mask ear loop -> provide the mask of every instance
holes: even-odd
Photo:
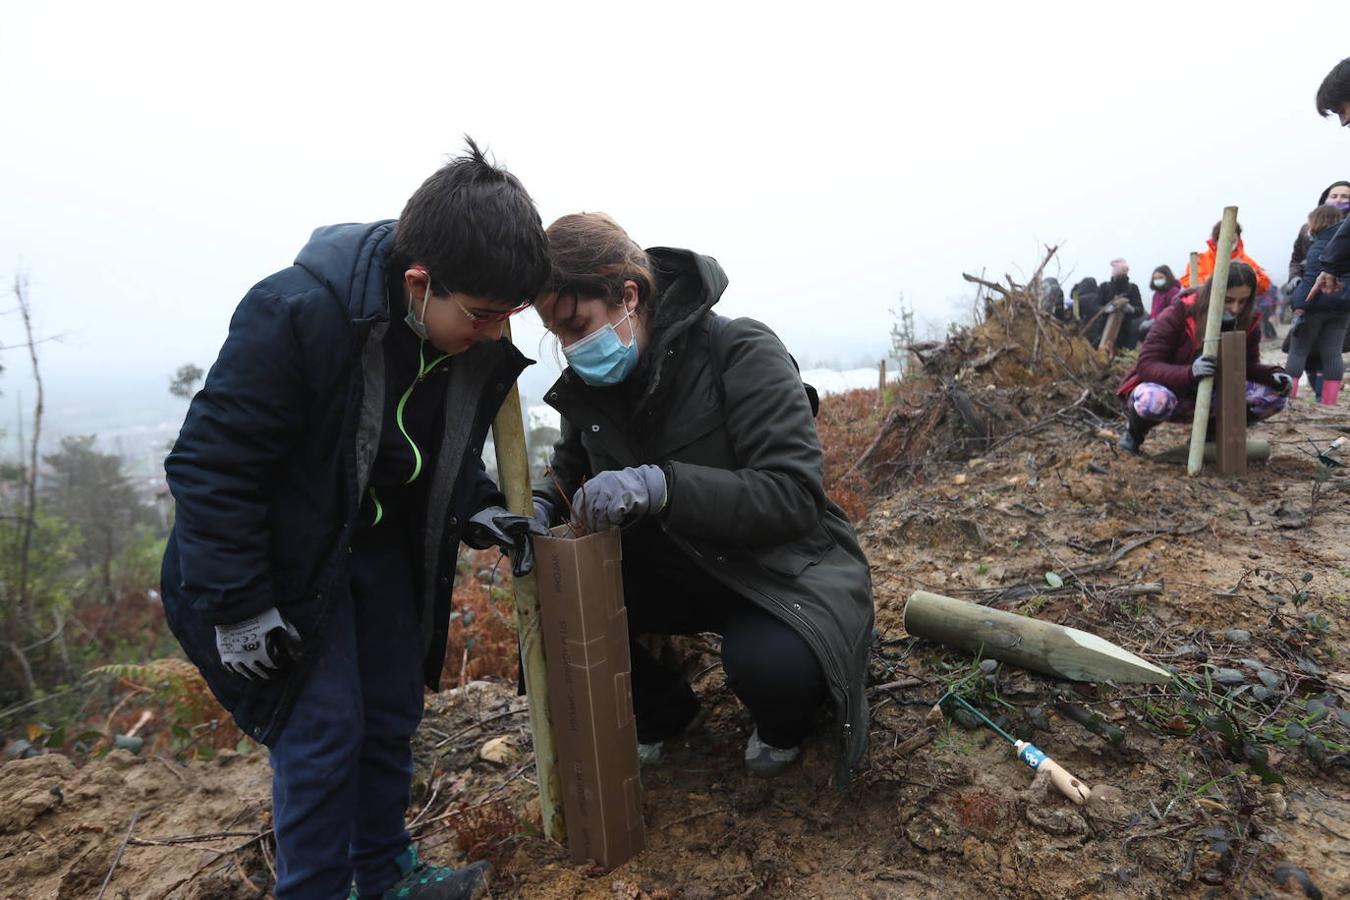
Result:
[[[427,276],[427,285],[423,297],[423,305],[420,317],[415,317],[419,326],[425,327],[425,316],[429,303],[429,299],[431,295],[431,279],[428,271],[424,266],[418,265],[413,265],[412,270]]]

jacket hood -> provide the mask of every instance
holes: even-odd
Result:
[[[344,304],[353,320],[387,317],[386,262],[393,243],[396,221],[383,220],[374,223],[329,225],[317,228],[296,257],[295,264],[308,272]]]
[[[656,281],[656,290],[648,323],[649,341],[634,377],[635,383],[644,385],[636,409],[643,409],[662,391],[665,364],[672,358],[672,348],[685,337],[686,333],[717,304],[729,283],[726,273],[714,258],[683,249],[657,247],[646,250]]]

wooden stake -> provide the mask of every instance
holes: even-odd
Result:
[[[1105,353],[1109,356],[1113,354],[1125,316],[1125,309],[1119,309],[1111,312],[1108,317],[1098,347],[1099,352]]]
[[[522,672],[529,703],[529,718],[535,756],[544,836],[561,843],[565,838],[560,786],[556,770],[556,748],[548,710],[548,694],[535,574],[513,578],[515,601],[516,627],[520,649]],[[517,386],[513,385],[493,424],[493,431],[499,482],[510,511],[519,515],[534,516],[533,501],[520,397]],[[503,334],[510,341],[511,331],[509,322],[504,325]]]
[[[1199,256],[1198,252],[1191,252],[1189,260],[1190,287],[1198,287],[1198,274]]]
[[[887,385],[886,374],[887,364],[884,358],[879,363],[879,389],[878,406],[884,403],[886,389]]]
[[[1227,332],[1220,339],[1218,377],[1220,386],[1216,417],[1215,455],[1219,474],[1227,476],[1245,476],[1247,471],[1246,375],[1247,339],[1245,332]]]
[[[1205,356],[1217,356],[1221,323],[1232,251],[1235,245],[1238,207],[1230,206],[1224,209],[1216,250],[1215,267],[1211,280],[1212,288],[1201,353]],[[1213,376],[1201,379],[1198,385],[1187,469],[1189,476],[1197,476],[1202,469],[1205,439],[1214,386]],[[1192,272],[1191,286],[1197,287],[1198,268]]]
[[[1171,677],[1166,671],[1113,644],[1087,632],[923,591],[915,591],[908,600],[903,614],[905,629],[909,634],[1004,661],[1053,676],[1079,681],[1129,683],[1168,683]]]

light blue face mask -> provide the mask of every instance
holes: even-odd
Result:
[[[635,332],[631,323],[632,314],[630,310],[618,324],[629,321],[630,343],[626,344],[620,339],[614,324],[608,323],[598,330],[563,348],[563,353],[570,367],[586,383],[593,386],[606,386],[621,383],[635,369],[638,359],[638,352]]]
[[[407,310],[404,321],[420,340],[427,341],[429,336],[425,322],[425,316],[431,295],[429,275],[428,283],[422,299],[422,310],[420,319],[413,313],[413,299],[409,297]]]

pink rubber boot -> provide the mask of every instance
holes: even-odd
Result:
[[[1323,386],[1321,401],[1324,405],[1334,405],[1336,404],[1341,385],[1340,381],[1327,380]]]
[[[1300,383],[1300,379],[1294,379],[1292,383],[1288,398],[1292,400],[1297,398],[1298,391]]]

